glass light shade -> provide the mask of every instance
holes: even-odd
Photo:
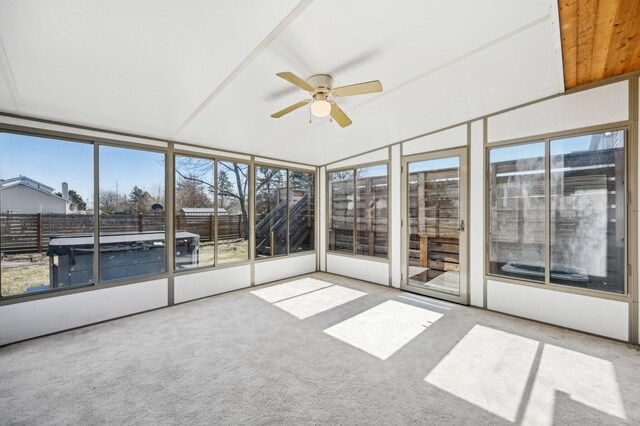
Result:
[[[328,101],[324,100],[315,100],[311,105],[311,113],[316,117],[320,118],[325,117],[329,115],[331,111],[331,105]]]

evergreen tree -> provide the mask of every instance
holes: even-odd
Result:
[[[131,191],[129,195],[129,208],[130,212],[135,213],[142,213],[149,210],[151,204],[152,198],[151,194],[136,185]]]

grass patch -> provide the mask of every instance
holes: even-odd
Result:
[[[0,263],[0,273],[2,296],[10,296],[24,293],[30,288],[45,285],[49,285],[50,280],[49,273],[49,257],[43,253],[29,253],[27,254],[8,254],[3,257]]]
[[[237,240],[227,240],[219,241],[218,256],[219,263],[227,263],[231,262],[238,261],[248,260],[248,240],[242,239]]]

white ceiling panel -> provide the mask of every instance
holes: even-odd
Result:
[[[6,112],[20,114],[22,110],[18,93],[15,84],[12,70],[5,53],[3,44],[0,38],[0,104],[4,107]]]
[[[10,90],[8,86],[7,81],[4,77],[4,75],[0,75],[0,104],[6,112],[13,113],[19,113],[19,108],[15,103]]]
[[[3,0],[0,6],[0,35],[12,68],[25,112],[28,115],[164,138],[169,137],[197,107],[279,23],[299,1],[295,0],[228,1],[191,0],[186,2],[167,0],[55,0]],[[6,111],[7,106],[3,101],[1,108]]]
[[[522,33],[493,45],[485,50],[402,87],[382,94],[379,98],[353,107],[349,112],[354,124],[344,130],[332,123],[323,123],[285,141],[271,145],[272,155],[281,158],[295,157],[306,154],[314,158],[320,157],[326,162],[362,152],[365,147],[369,149],[406,139],[455,124],[493,111],[497,111],[557,93],[562,90],[562,75],[552,66],[556,58],[553,51],[545,47],[544,39],[549,37],[548,22],[543,22]],[[367,122],[366,126],[355,126],[361,122]],[[548,64],[542,68],[539,64]]]
[[[551,23],[551,9],[548,1],[515,2],[504,0],[473,2],[406,1],[384,2],[327,0],[314,2],[222,93],[177,137],[186,141],[223,146],[230,143],[240,150],[288,160],[323,164],[484,114],[506,105],[562,91],[561,58],[555,50],[555,35]],[[303,108],[277,120],[270,118],[270,114],[305,98],[307,94],[275,76],[276,72],[290,70],[305,78],[317,73],[331,73],[337,86],[375,79],[383,81],[385,93],[338,99],[339,103],[355,123],[344,130],[325,119],[309,124],[309,108]],[[326,20],[319,19],[327,10],[342,10]]]
[[[497,0],[471,1],[401,0],[392,1],[288,0],[215,2],[207,1],[56,1],[17,0],[0,2],[0,34],[19,89],[24,114],[68,122],[164,138],[302,163],[324,164],[563,90],[555,0]],[[309,96],[275,75],[279,71],[291,71],[304,78],[323,72],[335,76],[335,87],[379,78],[385,89],[383,93],[338,99],[339,104],[354,122],[344,129],[326,119],[309,121],[309,109],[305,107],[277,120],[269,115]],[[295,15],[268,45],[263,41],[294,9]],[[0,110],[9,111],[9,104],[0,96]]]

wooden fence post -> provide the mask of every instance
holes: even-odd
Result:
[[[424,267],[428,267],[428,237],[425,235],[421,235],[420,238],[420,266]]]
[[[271,247],[270,246],[271,256],[273,256],[275,255],[275,234],[272,230],[271,233],[271,239],[270,243]]]
[[[181,230],[182,228],[182,214],[178,214],[177,217],[177,227],[176,231]]]
[[[40,211],[40,213],[37,213],[37,250],[39,254],[42,250],[43,228],[43,215]]]
[[[209,241],[213,241],[214,239],[213,235],[214,227],[214,216],[212,213],[209,218]]]
[[[138,232],[144,232],[143,218],[143,214],[141,213],[139,213],[138,218]]]
[[[238,224],[239,222],[238,229],[238,234],[240,239],[244,238],[243,237],[243,218],[241,213],[239,216],[238,214]]]
[[[375,251],[375,234],[373,228],[373,210],[375,207],[375,201],[372,205],[372,179],[366,179],[365,200],[365,223],[367,234],[367,238],[368,252],[369,256],[373,256]]]
[[[422,172],[418,174],[418,189],[417,187],[418,195],[418,233],[420,240],[420,266],[424,267],[428,267],[428,233],[427,226],[426,203],[426,172]]]

